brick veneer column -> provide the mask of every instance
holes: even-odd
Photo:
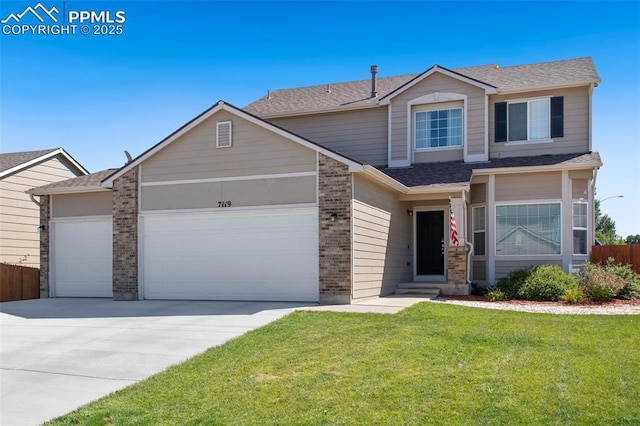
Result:
[[[352,290],[351,229],[352,214],[351,209],[352,181],[348,166],[323,154],[319,154],[319,181],[318,185],[319,219],[319,291],[321,304],[347,304],[351,302]],[[337,216],[336,220],[331,222],[331,216],[334,212]]]
[[[467,285],[467,248],[460,246],[452,246],[448,248],[447,275],[447,284],[463,285]]]
[[[49,227],[50,215],[50,195],[44,195],[39,197],[40,207],[40,273],[40,278],[40,298],[49,298],[49,262],[50,240],[50,231]]]
[[[113,294],[114,300],[138,300],[138,175],[136,167],[115,180],[113,186]]]

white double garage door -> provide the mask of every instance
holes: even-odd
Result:
[[[310,208],[203,212],[168,214],[142,214],[139,219],[139,273],[140,291],[144,299],[298,301],[318,301],[318,213],[316,207]],[[53,295],[59,297],[112,297],[112,224],[110,219],[53,221],[52,280]]]

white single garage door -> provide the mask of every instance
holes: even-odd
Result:
[[[318,208],[229,211],[219,211],[204,213],[160,214],[142,215],[143,239],[142,245],[143,279],[143,294],[146,299],[302,301],[318,301]]]
[[[113,297],[112,284],[112,219],[94,219],[52,222],[51,246],[52,250],[52,283],[53,297]]]

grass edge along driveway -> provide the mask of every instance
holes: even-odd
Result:
[[[289,424],[640,424],[640,316],[552,315],[490,310],[430,303],[421,303],[394,315],[299,311],[208,351],[166,371],[81,408],[48,424],[57,425]]]

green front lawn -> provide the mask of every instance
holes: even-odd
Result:
[[[51,423],[55,425],[82,424],[102,425],[297,424],[451,424],[467,425],[538,424],[640,424],[640,316],[578,316],[535,314],[481,309],[430,303],[422,303],[395,315],[318,312],[297,312],[207,352],[151,378],[84,407]]]

